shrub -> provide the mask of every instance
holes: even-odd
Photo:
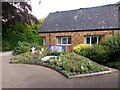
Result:
[[[20,40],[15,48],[14,47],[13,54],[15,55],[23,53],[30,51],[31,47],[31,45],[29,43],[25,42],[20,42]]]
[[[31,46],[31,48],[34,47],[37,49],[35,50],[41,50],[41,48],[45,48],[44,47],[38,44],[32,43]]]
[[[108,51],[108,47],[98,44],[94,46],[93,46],[90,51],[91,51],[91,55],[89,55],[90,59],[100,63],[103,63],[107,61],[108,59],[109,61],[108,53],[109,49]]]
[[[49,56],[50,55],[59,56],[60,54],[60,52],[56,51],[52,51],[48,50],[47,55]]]
[[[119,64],[120,65],[118,62],[120,62],[120,34],[116,35],[110,37],[105,41],[98,44],[94,45],[90,47],[85,47],[77,48],[73,47],[75,48],[73,48],[75,52],[86,57],[91,59],[92,60],[102,64],[107,65],[111,67],[113,67],[118,69],[120,68]],[[81,47],[80,46],[79,44],[78,46],[75,47]]]
[[[13,54],[15,55],[27,52],[31,51],[31,48],[33,47],[37,48],[35,49],[40,51],[42,47],[43,48],[45,49],[45,47],[35,43],[29,44],[31,43],[25,42],[20,42],[20,40],[15,48],[14,47]]]
[[[91,60],[101,63],[105,62],[109,59],[108,54],[108,52],[109,48],[107,46],[99,44],[92,46],[90,46],[82,44],[83,45],[79,45],[73,48],[75,52],[77,52],[79,54],[91,59]]]
[[[8,51],[12,50],[10,43],[7,41],[3,41],[2,44],[2,51]]]
[[[88,45],[84,44],[80,44],[78,45],[73,48],[74,52],[77,52],[75,53],[79,54],[83,48],[85,48],[90,47]]]
[[[106,65],[110,67],[115,68],[120,70],[120,58],[119,61],[111,62],[107,63]]]
[[[79,54],[91,59],[91,60],[101,63],[101,62],[105,62],[109,59],[108,54],[108,47],[98,44],[90,47],[85,48],[81,48],[81,50]]]
[[[110,57],[109,61],[118,61],[119,58],[120,60],[120,34],[116,35],[115,35],[109,38],[108,39],[105,43],[105,45],[109,47],[109,59]]]
[[[93,52],[94,50],[91,49],[91,47],[86,47],[88,48],[81,48],[81,52],[80,50],[79,54],[89,58],[89,57]]]

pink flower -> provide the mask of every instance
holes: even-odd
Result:
[[[66,54],[68,54],[70,53],[66,51]]]
[[[74,61],[74,58],[71,57],[70,60],[73,61]]]

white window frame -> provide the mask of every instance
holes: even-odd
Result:
[[[90,37],[90,43],[87,45],[91,45],[89,46],[94,45],[93,43],[92,45],[92,37],[95,36],[97,37],[97,43],[96,43],[97,45],[100,41],[99,40],[100,36],[92,35],[94,36],[84,36],[84,44],[87,44],[87,37]]]
[[[71,38],[71,36],[57,36],[56,39],[56,44],[59,45],[71,45],[72,44],[68,44],[68,38]],[[62,42],[63,38],[66,38],[67,39],[66,43],[67,41],[67,44],[63,44],[63,40]],[[60,44],[58,42],[58,38],[60,38],[61,42]]]
[[[43,37],[43,45],[46,45],[46,39],[47,38]]]

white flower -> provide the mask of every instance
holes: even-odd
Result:
[[[61,62],[63,60],[59,59],[58,61]]]
[[[42,55],[42,51],[41,51],[38,53]]]
[[[42,53],[44,50],[44,48],[41,48]]]
[[[81,69],[84,69],[83,65],[82,64]]]
[[[34,47],[31,48],[33,54],[36,53],[36,48]]]

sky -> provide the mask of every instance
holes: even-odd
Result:
[[[120,0],[41,0],[41,3],[40,5],[39,2],[40,0],[31,0],[32,10],[33,10],[32,13],[34,15],[39,19],[42,18],[47,17],[48,14],[52,12],[60,11],[71,10],[82,8],[85,8],[99,6],[104,5],[113,4],[119,1],[120,1]]]

